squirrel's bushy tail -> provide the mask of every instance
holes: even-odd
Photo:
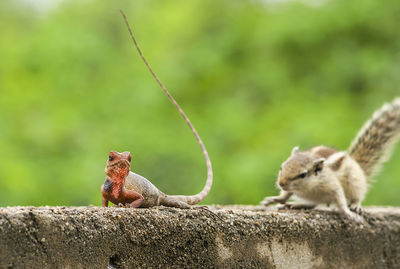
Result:
[[[400,137],[400,98],[396,98],[393,102],[384,104],[379,110],[375,111],[371,119],[366,122],[352,143],[348,151],[351,157],[358,162],[358,163],[364,171],[367,178],[371,178],[374,174],[378,172],[380,165],[390,157],[391,150]]]

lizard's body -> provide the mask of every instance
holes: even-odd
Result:
[[[160,202],[165,194],[160,191],[157,187],[144,177],[131,171],[130,172],[126,179],[125,184],[125,188],[128,190],[132,190],[137,192],[142,195],[144,199],[140,207],[150,207],[160,205]]]
[[[126,179],[125,184],[125,188],[128,190],[133,190],[137,192],[142,195],[144,199],[140,207],[149,207],[161,205],[166,206],[184,208],[189,208],[189,205],[193,205],[198,203],[206,197],[201,195],[188,196],[180,195],[168,195],[159,190],[157,187],[144,177],[131,171],[130,172]]]
[[[101,188],[103,199],[103,206],[108,207],[108,200],[115,204],[130,204],[131,207],[144,207],[144,208],[162,205],[164,206],[182,208],[189,208],[193,205],[198,203],[206,197],[211,187],[212,181],[208,178],[206,185],[200,193],[192,196],[176,195],[167,195],[160,191],[157,187],[144,177],[130,171],[131,154],[127,152],[120,153],[112,151],[109,156],[105,170],[107,177]]]

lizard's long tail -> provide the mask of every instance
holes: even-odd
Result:
[[[132,40],[142,59],[152,75],[155,79],[158,84],[173,104],[177,109],[186,122],[187,124],[194,134],[200,146],[206,161],[207,171],[207,178],[206,183],[202,191],[196,195],[190,196],[176,195],[178,196],[170,196],[191,205],[196,204],[202,201],[208,194],[211,188],[213,180],[212,164],[205,146],[196,130],[189,119],[181,108],[166,88],[158,78],[143,55],[137,43],[127,19],[126,16],[122,10],[120,10]]]
[[[394,144],[400,139],[400,98],[396,98],[392,103],[385,103],[379,110],[375,111],[371,119],[366,122],[352,143],[348,151],[351,157],[356,160],[364,171],[366,176],[370,179],[373,175],[377,173],[382,163],[389,159]]]

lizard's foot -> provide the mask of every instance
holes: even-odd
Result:
[[[284,201],[280,198],[282,197],[276,196],[273,196],[269,197],[265,197],[264,200],[263,200],[259,203],[265,206],[268,206],[274,203],[284,203]]]
[[[292,203],[288,203],[278,206],[278,208],[279,210],[284,209],[292,209],[297,210],[308,209],[312,209],[316,207],[316,205],[314,204],[310,204]]]
[[[212,211],[206,206],[193,206],[190,208],[195,209],[197,209],[206,211],[206,212],[211,214],[212,215],[216,217],[222,221],[223,221],[221,217]]]
[[[162,197],[162,199],[160,201],[159,205],[161,205],[169,207],[173,207],[182,209],[186,209],[193,208],[188,204],[178,199],[176,199],[170,196],[165,196],[167,197]]]

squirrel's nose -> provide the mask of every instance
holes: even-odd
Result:
[[[283,180],[279,181],[279,186],[281,187],[285,187],[287,184],[287,182]]]

